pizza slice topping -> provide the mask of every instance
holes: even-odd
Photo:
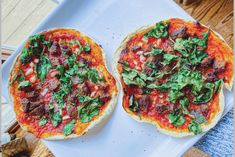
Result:
[[[157,23],[155,27],[147,32],[140,33],[130,38],[120,55],[118,69],[121,75],[124,92],[124,107],[140,117],[149,117],[154,118],[166,127],[178,129],[187,129],[195,134],[202,133],[201,124],[207,123],[212,116],[213,112],[216,112],[216,101],[219,96],[218,94],[224,81],[228,81],[223,74],[227,69],[227,62],[217,59],[214,54],[209,51],[212,48],[208,47],[208,40],[210,37],[210,30],[203,29],[200,34],[195,34],[185,26],[178,26],[178,28],[173,27],[170,21],[162,22]]]
[[[21,108],[25,114],[22,118],[26,123],[33,123],[36,128],[42,127],[55,129],[56,131],[59,127],[65,136],[72,134],[77,120],[78,120],[82,123],[90,122],[94,116],[98,115],[103,105],[108,103],[111,98],[109,90],[110,86],[106,81],[106,79],[101,70],[97,69],[99,63],[91,59],[92,50],[91,46],[82,39],[70,35],[54,36],[39,34],[35,35],[30,37],[28,44],[20,56],[20,65],[16,75],[14,77],[11,82],[11,86],[16,85],[18,89],[17,95],[20,95]]]

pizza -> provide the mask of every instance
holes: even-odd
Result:
[[[129,35],[123,41],[115,54],[114,61],[114,68],[121,84],[123,93],[122,104],[125,111],[132,117],[138,121],[143,122],[147,122],[155,125],[160,132],[173,136],[179,137],[191,135],[196,135],[206,131],[215,126],[221,117],[224,107],[224,97],[222,88],[225,86],[227,89],[231,90],[233,82],[233,73],[234,69],[233,56],[233,51],[217,33],[198,22],[190,21],[185,21],[181,19],[172,18],[158,22],[150,26],[144,27]]]
[[[33,35],[29,37],[21,52],[17,57],[10,72],[9,83],[9,93],[14,106],[16,117],[20,125],[26,130],[32,133],[38,138],[51,139],[62,139],[76,137],[82,135],[110,114],[113,110],[116,103],[118,90],[116,84],[115,78],[110,73],[107,69],[104,54],[101,46],[88,37],[78,31],[71,29],[55,29]]]

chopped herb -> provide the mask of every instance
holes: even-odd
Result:
[[[19,83],[18,90],[21,90],[26,87],[31,86],[31,83],[28,81],[23,81]]]
[[[201,133],[202,132],[202,128],[201,128],[200,124],[198,124],[193,118],[192,120],[188,126],[188,130],[191,132],[192,132],[196,135]]]
[[[164,61],[160,63],[164,64],[162,65],[166,65],[170,64],[173,59],[178,58],[178,56],[170,54],[167,54],[167,53],[163,55]]]
[[[90,46],[88,45],[90,44],[86,44],[83,49],[84,49],[85,52],[90,52],[91,50]]]
[[[135,112],[139,112],[139,107],[138,103],[135,99],[133,95],[131,97],[130,95],[129,103],[129,107],[131,111]]]
[[[156,38],[160,38],[168,36],[168,32],[169,22],[164,22],[163,21],[156,23],[156,26],[151,30],[144,35],[144,38],[147,38],[151,36]]]
[[[195,98],[193,99],[193,103],[200,104],[209,102],[211,100],[213,92],[214,84],[210,83],[206,83],[204,89],[205,89],[204,92]]]
[[[170,123],[171,123],[175,126],[180,126],[185,123],[186,120],[185,119],[183,116],[183,115],[173,113],[169,113],[171,114],[168,114],[168,116]]]
[[[53,127],[57,127],[62,121],[62,116],[61,116],[59,111],[58,111],[54,113],[52,113],[49,115],[52,122]]]
[[[63,127],[62,131],[65,136],[67,136],[71,134],[72,134],[73,130],[74,129],[76,120],[72,119],[74,120],[72,120]]]
[[[183,93],[179,91],[174,90],[170,90],[169,94],[168,92],[168,97],[170,101],[170,102],[175,103],[177,99],[181,97],[182,95],[183,97]]]
[[[41,81],[44,82],[45,78],[47,75],[49,71],[52,66],[50,60],[47,56],[43,55],[40,57],[40,61],[36,68],[37,74]]]
[[[42,118],[39,122],[39,126],[41,126],[45,125],[48,121],[48,119],[46,118]]]
[[[215,92],[216,94],[219,90],[221,86],[224,82],[223,83],[223,79],[220,79],[214,83],[215,85]]]
[[[145,56],[150,55],[154,55],[155,56],[163,53],[164,51],[161,49],[157,48],[153,48],[150,52],[145,52],[144,54]]]

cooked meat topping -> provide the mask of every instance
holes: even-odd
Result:
[[[140,110],[146,112],[150,103],[150,97],[147,95],[142,95],[140,99],[138,101],[139,106]]]
[[[141,50],[141,46],[137,45],[135,45],[131,47],[131,51],[136,52],[140,50]]]
[[[213,64],[214,60],[214,59],[210,57],[207,57],[203,59],[200,64],[200,67],[205,68],[207,68]]]
[[[74,106],[70,104],[67,104],[66,107],[67,112],[70,117],[75,117],[77,113],[77,108]]]
[[[226,62],[224,61],[219,61],[215,60],[213,66],[215,73],[217,73],[221,72],[225,70]]]
[[[204,104],[203,104],[199,106],[201,107],[200,108],[201,112],[203,115],[204,116],[206,117],[208,115],[209,109],[208,105]]]
[[[208,82],[214,82],[218,80],[218,79],[214,72],[210,72],[206,74],[205,77]]]
[[[49,90],[53,90],[52,91],[57,89],[59,87],[60,83],[60,81],[56,78],[55,78],[49,81]]]
[[[173,40],[175,40],[177,38],[186,38],[188,35],[186,31],[187,31],[187,28],[184,26],[179,29],[174,31],[170,34],[170,35]]]

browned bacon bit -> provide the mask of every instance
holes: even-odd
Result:
[[[53,79],[49,81],[49,90],[53,90],[52,91],[58,88],[60,84],[60,81],[57,79]]]
[[[77,110],[78,109],[74,106],[70,104],[67,104],[66,109],[67,112],[70,117],[72,117],[76,116]]]
[[[25,92],[30,92],[34,90],[34,88],[30,85],[26,86],[25,86],[20,89]]]
[[[128,47],[124,48],[121,52],[123,54],[127,54],[129,52],[129,48]]]
[[[208,105],[204,104],[203,104],[199,106],[201,107],[200,108],[201,112],[203,115],[204,116],[206,117],[208,115],[209,109]]]
[[[167,110],[167,105],[159,104],[157,104],[156,107],[157,112],[160,114]]]
[[[206,74],[205,77],[208,82],[214,82],[218,80],[218,79],[214,72],[210,72]]]
[[[79,86],[79,93],[83,94],[84,95],[90,95],[91,92],[89,87],[87,83],[85,82],[83,83]]]
[[[214,61],[214,59],[210,57],[207,57],[203,59],[200,64],[200,67],[205,68],[206,68],[212,65]]]
[[[73,54],[72,53],[68,46],[66,45],[60,45],[60,47],[61,51],[69,55]]]
[[[152,73],[153,69],[149,67],[145,67],[144,69],[144,73],[148,76],[150,76]]]
[[[171,33],[170,34],[171,38],[174,40],[177,38],[186,38],[188,35],[186,31],[187,31],[187,28],[184,26],[180,28],[181,29],[176,30]]]
[[[27,113],[28,111],[29,113],[29,100],[27,98],[23,98],[22,100],[21,98],[21,102],[23,111]]]
[[[173,51],[174,51],[174,45],[173,41],[172,41],[168,39],[164,42],[166,42],[167,46],[163,48],[164,51],[169,53]]]
[[[59,59],[57,59],[59,58],[51,55],[49,55],[49,58],[53,67],[55,67],[61,64]]]
[[[100,100],[103,104],[104,103],[110,99],[111,97],[109,93],[105,90],[101,90],[100,95]]]
[[[150,103],[150,97],[147,95],[142,95],[140,99],[138,101],[139,106],[141,111],[142,111],[146,112]]]
[[[53,55],[60,55],[61,53],[58,42],[56,41],[55,40],[52,44],[52,45],[49,50],[49,53]]]
[[[30,115],[39,117],[43,116],[45,112],[44,105],[39,105],[39,106],[33,109],[30,113]]]
[[[221,71],[225,70],[226,62],[224,61],[216,61],[215,59],[213,66],[215,74],[216,73],[223,72]]]
[[[141,46],[137,45],[135,45],[131,47],[131,51],[136,52],[140,50],[141,50]]]

